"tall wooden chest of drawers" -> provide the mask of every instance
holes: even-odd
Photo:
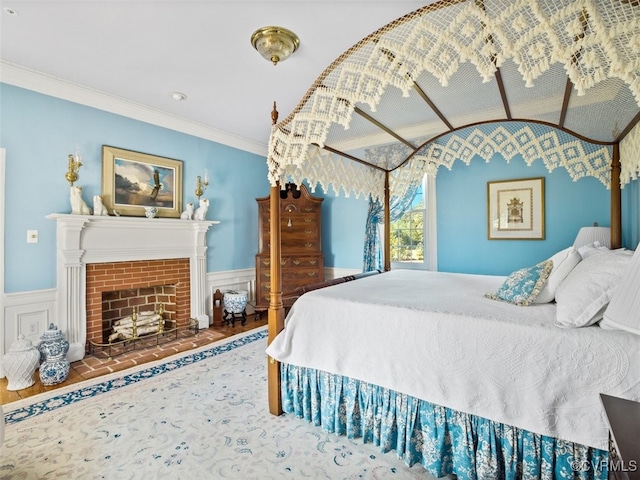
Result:
[[[281,272],[283,297],[294,292],[297,287],[324,281],[324,268],[321,241],[321,207],[323,199],[311,196],[304,185],[297,187],[293,184],[286,184],[286,190],[281,190],[280,201],[281,231]],[[256,310],[268,310],[271,280],[270,265],[270,197],[256,199],[258,204],[259,240],[258,253],[256,257]],[[285,308],[293,303],[292,299],[283,298]]]

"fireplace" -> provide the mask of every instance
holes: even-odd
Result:
[[[57,221],[57,274],[58,300],[57,317],[53,321],[63,332],[70,344],[68,359],[74,361],[83,359],[89,339],[102,343],[102,292],[144,288],[166,285],[176,285],[176,321],[186,326],[190,319],[206,315],[206,234],[211,225],[219,223],[212,221],[197,221],[161,218],[93,216],[62,214],[53,214],[46,217]]]
[[[112,321],[131,314],[135,306],[139,312],[159,309],[159,304],[163,306],[165,320],[174,322],[177,328],[185,328],[189,326],[190,310],[190,267],[188,258],[159,260],[95,263],[86,266],[87,341],[96,344],[105,343],[111,331]]]

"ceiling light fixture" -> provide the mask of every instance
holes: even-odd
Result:
[[[266,59],[272,62],[274,65],[285,60],[299,48],[300,41],[297,35],[291,31],[282,27],[272,26],[267,26],[259,29],[254,32],[251,37],[251,43],[256,50]]]
[[[15,16],[18,15],[18,12],[15,10],[9,7],[4,7],[3,10],[9,15]]]
[[[174,100],[178,101],[182,101],[187,99],[187,95],[183,93],[179,92],[171,92],[170,95]]]

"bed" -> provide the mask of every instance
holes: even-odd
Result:
[[[627,47],[640,38],[640,11],[634,3],[615,0],[578,1],[442,0],[411,12],[365,37],[336,60],[320,75],[291,114],[278,124],[275,107],[267,161],[271,193],[271,281],[268,348],[269,408],[272,415],[288,411],[331,431],[378,443],[384,451],[395,450],[408,464],[421,463],[434,475],[456,474],[461,478],[607,478],[607,432],[598,392],[640,400],[639,329],[603,328],[592,318],[608,310],[614,286],[604,286],[597,279],[619,280],[630,254],[617,251],[622,245],[621,187],[640,178],[640,84],[633,68],[640,60],[640,49]],[[553,296],[546,302],[521,307],[483,296],[500,290],[510,277],[391,270],[389,243],[391,207],[425,177],[459,162],[490,161],[498,151],[507,162],[518,155],[528,164],[542,160],[550,173],[561,167],[575,180],[591,175],[611,190],[611,252],[601,252],[618,267],[604,275],[592,275],[590,286],[563,287],[566,303]],[[279,192],[288,181],[376,200],[384,206],[384,273],[341,282],[300,295],[285,320],[280,277]],[[605,303],[595,312],[580,312],[579,296],[584,290]],[[581,260],[570,272],[574,278],[595,260]],[[618,306],[611,311],[628,319],[632,308]]]
[[[282,363],[283,410],[321,426],[324,430],[359,438],[380,445],[383,451],[393,450],[410,465],[420,463],[433,475],[457,474],[461,478],[606,478],[608,431],[598,393],[640,400],[640,335],[596,326],[581,328],[561,328],[557,324],[556,302],[520,306],[488,298],[484,294],[497,291],[506,277],[406,270],[394,270],[306,293],[296,301],[287,316],[285,330],[268,346],[267,354]],[[626,257],[619,266],[631,262]]]

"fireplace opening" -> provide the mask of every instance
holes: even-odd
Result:
[[[150,287],[102,292],[102,343],[106,344],[161,332],[165,329],[170,330],[176,328],[176,285],[162,285]],[[133,330],[135,325],[136,331],[134,336]]]
[[[191,291],[190,276],[190,262],[188,258],[173,259],[130,261],[87,264],[86,271],[87,338],[86,352],[92,353],[94,346],[109,344],[109,338],[113,333],[115,323],[125,317],[131,317],[135,312],[136,318],[143,317],[148,320],[147,313],[162,311],[163,322],[162,327],[166,334],[192,328],[190,316]],[[141,328],[140,333],[146,330]],[[145,338],[141,333],[140,338]]]

